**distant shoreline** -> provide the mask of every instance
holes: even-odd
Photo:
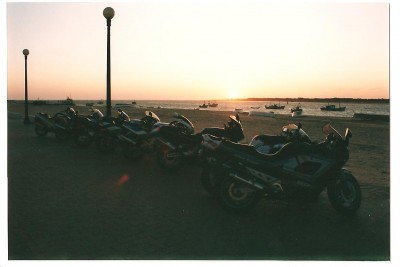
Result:
[[[345,103],[390,103],[390,99],[374,99],[352,98],[242,98],[238,99],[220,99],[216,101],[258,101],[281,102],[315,102],[340,103],[338,102]],[[147,99],[138,101],[197,101],[201,102],[203,100],[157,100]],[[91,99],[75,99],[78,101],[95,101],[97,100]],[[25,100],[10,100],[10,99],[6,102],[22,102]],[[112,101],[132,101],[128,99],[126,100],[119,99],[117,99]],[[61,101],[54,99],[42,100],[45,101]],[[28,100],[29,104],[37,100]]]

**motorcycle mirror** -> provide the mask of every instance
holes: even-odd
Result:
[[[298,132],[302,127],[302,123],[299,122],[298,125]]]

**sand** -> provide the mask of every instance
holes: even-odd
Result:
[[[158,166],[152,155],[147,155],[140,163],[127,162],[118,150],[110,154],[100,154],[93,146],[86,149],[77,148],[71,141],[59,142],[51,135],[39,139],[34,133],[34,125],[23,125],[24,105],[8,103],[8,132],[9,231],[9,259],[261,259],[272,260],[390,260],[390,123],[382,121],[366,121],[343,118],[277,116],[273,118],[241,115],[246,144],[256,134],[279,134],[282,126],[289,123],[302,123],[304,129],[313,140],[323,140],[322,127],[328,121],[342,134],[348,126],[354,135],[350,142],[350,159],[345,167],[351,171],[361,185],[363,197],[361,208],[353,218],[345,218],[333,210],[324,191],[317,203],[291,203],[263,200],[247,215],[237,215],[225,212],[202,188],[199,179],[201,169],[195,166],[186,166],[176,173],[166,172]],[[221,112],[193,110],[154,109],[155,113],[164,121],[170,122],[175,111],[191,119],[197,132],[206,127],[224,126],[232,112]],[[28,111],[31,116],[40,111],[53,114],[67,106],[30,106]],[[143,117],[145,109],[124,108],[131,118]],[[82,114],[89,114],[88,107],[75,107]]]

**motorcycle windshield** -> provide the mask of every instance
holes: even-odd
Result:
[[[176,114],[175,113],[174,118],[176,118],[185,122],[192,128],[194,129],[194,125],[190,122],[191,121],[182,115]]]
[[[145,111],[145,114],[146,116],[154,118],[155,120],[159,122],[160,120],[158,116],[153,112],[149,111]]]
[[[237,119],[234,115],[231,115],[230,118],[231,121],[238,127],[242,128],[242,125],[240,121],[238,120]]]
[[[325,124],[322,128],[322,132],[326,135],[332,134],[343,139],[343,138],[335,128],[329,123],[327,124]]]

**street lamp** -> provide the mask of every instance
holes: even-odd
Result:
[[[27,56],[29,55],[29,51],[28,49],[24,49],[22,53],[24,54],[25,60],[25,115],[24,124],[29,124],[30,122],[28,115],[28,94],[27,77]]]
[[[106,19],[107,21],[107,94],[106,98],[107,112],[107,116],[111,116],[111,77],[110,72],[111,74],[110,59],[110,32],[111,20],[114,16],[115,13],[112,7],[106,7],[103,11],[103,15]]]

